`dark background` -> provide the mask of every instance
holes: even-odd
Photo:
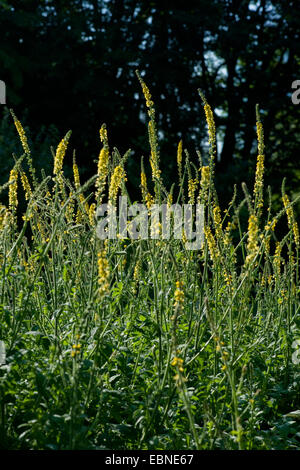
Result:
[[[11,152],[22,153],[8,109],[12,107],[29,133],[36,167],[52,171],[51,145],[55,146],[70,128],[73,132],[65,165],[72,165],[72,148],[76,149],[82,180],[94,174],[100,146],[99,127],[106,122],[111,147],[117,147],[122,155],[129,147],[133,150],[127,165],[130,189],[134,197],[139,198],[140,156],[149,157],[145,102],[134,70],[138,68],[149,87],[156,107],[160,140],[161,164],[167,188],[175,180],[177,143],[182,138],[192,160],[197,164],[196,148],[207,158],[207,131],[201,102],[196,89],[201,88],[215,112],[218,136],[217,188],[223,203],[231,198],[233,183],[245,181],[252,185],[257,153],[255,119],[255,104],[259,103],[265,133],[267,181],[279,195],[282,178],[287,176],[287,188],[294,197],[299,191],[300,107],[291,102],[291,83],[300,77],[300,1],[274,0],[270,1],[226,0],[152,1],[126,0],[60,1],[42,0],[0,1],[0,77],[7,85],[7,106],[0,106],[0,156],[1,184],[6,181],[13,162]]]

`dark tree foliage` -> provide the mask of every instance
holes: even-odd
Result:
[[[174,179],[177,142],[182,138],[191,155],[196,162],[196,147],[206,157],[206,131],[202,105],[196,89],[201,88],[215,112],[218,130],[219,190],[224,189],[224,196],[230,183],[248,179],[254,169],[256,152],[255,115],[255,104],[259,103],[265,130],[267,179],[276,189],[283,176],[288,176],[290,187],[296,190],[299,182],[298,157],[300,141],[299,121],[300,107],[291,103],[291,83],[300,78],[299,61],[300,12],[297,0],[195,0],[185,1],[147,0],[7,0],[0,2],[0,51],[1,79],[7,83],[8,104],[21,118],[26,110],[27,122],[33,135],[43,126],[55,125],[61,137],[69,129],[73,130],[72,145],[76,148],[78,161],[87,176],[93,172],[99,148],[98,129],[104,121],[107,125],[111,142],[122,154],[129,148],[134,149],[128,165],[132,187],[137,189],[141,155],[149,156],[144,100],[135,73],[136,67],[143,73],[156,105],[160,137],[162,167],[168,182]]]

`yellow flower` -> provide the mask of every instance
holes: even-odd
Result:
[[[248,236],[247,251],[247,255],[245,264],[247,265],[250,264],[257,254],[259,248],[257,243],[258,237],[258,218],[253,214],[251,214],[248,221]]]
[[[107,252],[105,248],[98,253],[98,279],[99,291],[100,295],[105,294],[109,289],[109,278],[110,274],[109,265],[107,257]]]
[[[200,184],[203,189],[208,189],[210,178],[210,167],[208,166],[202,166],[201,169],[201,180]]]
[[[97,204],[93,203],[90,205],[89,212],[89,217],[90,225],[93,226],[95,225],[95,215],[96,205]]]
[[[75,159],[74,157],[73,166],[73,174],[74,178],[75,188],[78,189],[80,188],[80,179],[78,167],[76,163]]]
[[[154,118],[155,111],[154,108],[154,104],[152,100],[151,99],[151,95],[149,90],[147,86],[141,77],[138,71],[136,71],[136,73],[141,85],[143,94],[146,102],[146,105],[149,110],[148,111],[149,116],[152,118]]]
[[[222,228],[221,212],[219,206],[216,205],[213,210],[214,223],[215,227],[216,236],[219,240],[223,239]]]
[[[17,184],[18,176],[18,172],[16,168],[13,168],[10,172],[9,183],[11,183],[9,186],[9,209],[13,211],[15,210],[18,205],[18,199],[17,195],[18,183]]]
[[[63,161],[67,148],[69,140],[71,135],[71,131],[69,131],[66,135],[61,141],[58,145],[55,156],[54,161],[54,169],[53,171],[54,175],[58,176],[61,174],[63,165]]]
[[[201,169],[201,178],[200,183],[201,191],[198,197],[198,201],[199,201],[203,198],[205,200],[207,199],[207,195],[209,187],[210,181],[210,167],[208,166],[202,166]]]
[[[107,145],[108,143],[107,131],[106,126],[107,125],[103,124],[100,129],[99,133],[100,135],[100,139],[103,144],[104,142],[104,145]]]
[[[259,154],[257,158],[256,170],[256,174],[254,188],[254,194],[257,198],[257,201],[258,207],[262,207],[263,203],[263,184],[264,164],[264,155]]]
[[[148,209],[150,209],[153,204],[154,204],[154,200],[153,196],[149,193],[147,186],[147,182],[146,175],[144,171],[142,171],[141,174],[141,187],[143,200],[144,200]]]
[[[210,106],[206,101],[204,97],[202,95],[202,98],[205,104],[204,107],[205,114],[206,120],[208,127],[209,143],[213,152],[215,151],[216,143],[216,129],[212,110]]]
[[[122,182],[127,180],[124,168],[122,166],[118,165],[114,170],[111,180],[109,188],[109,200],[114,206],[116,203],[117,194]]]
[[[139,259],[136,263],[134,270],[133,277],[134,281],[138,281],[140,277],[141,263],[141,262]]]
[[[30,184],[26,175],[23,171],[21,174],[21,180],[22,184],[25,194],[25,199],[28,200],[29,200],[32,194],[32,190],[31,189]]]
[[[197,178],[193,179],[191,177],[188,182],[188,190],[189,202],[190,204],[194,204],[195,202],[195,192],[197,188],[198,183],[198,179]]]
[[[254,188],[255,203],[257,208],[263,207],[263,186],[264,164],[264,139],[263,128],[262,124],[260,120],[258,105],[256,108],[256,118],[257,116],[256,123],[257,134],[258,148],[258,153],[256,167],[256,172]]]
[[[294,221],[292,229],[293,229],[294,238],[296,246],[297,245],[299,245],[299,232],[298,225],[296,221]]]
[[[267,232],[271,230],[274,231],[275,229],[275,228],[277,221],[278,220],[274,219],[273,220],[268,222],[265,227],[265,229]]]
[[[5,222],[7,219],[7,215],[6,217],[7,212],[7,208],[1,202],[0,205],[0,227],[1,229],[5,226]]]
[[[23,127],[21,123],[16,117],[12,112],[12,114],[14,119],[14,123],[20,138],[21,142],[24,152],[28,155],[30,155],[30,151],[26,135]]]
[[[180,180],[182,179],[182,141],[181,139],[178,145],[177,152],[177,160],[179,176]]]
[[[211,259],[213,262],[216,267],[218,263],[219,262],[221,257],[220,252],[212,233],[210,227],[205,227],[204,230],[205,235],[208,245]]]
[[[96,196],[96,200],[104,187],[108,173],[109,157],[109,151],[108,147],[104,146],[101,150],[99,155],[98,162],[97,179],[95,185],[97,189]]]
[[[280,242],[276,242],[276,247],[274,257],[274,263],[275,277],[279,278],[280,277],[281,265],[281,250],[282,248]]]
[[[259,154],[263,154],[264,152],[264,138],[263,127],[258,115],[257,113],[257,120],[256,124],[257,132],[258,148],[258,152]]]
[[[158,179],[160,179],[161,171],[159,168],[159,156],[157,148],[157,142],[154,124],[155,123],[151,120],[148,125],[149,135],[149,137],[151,148],[150,163],[152,171],[152,177],[154,181]]]
[[[70,191],[69,197],[70,199],[67,206],[66,211],[66,218],[69,223],[73,222],[74,210],[75,203],[74,199],[73,195],[74,196],[72,191]],[[68,232],[63,232],[66,233]]]
[[[180,372],[183,372],[184,371],[183,366],[183,361],[182,359],[178,357],[174,357],[171,363],[172,366],[177,367]]]
[[[227,351],[223,351],[222,353],[222,357],[224,361],[227,361],[229,357],[229,353]]]
[[[224,278],[227,285],[228,286],[230,287],[232,284],[232,276],[231,274],[226,272],[226,270],[224,270]]]
[[[269,254],[270,250],[270,241],[271,237],[269,236],[267,236],[264,241],[265,253],[267,255]]]
[[[72,346],[71,357],[76,357],[76,355],[80,354],[81,344],[75,344]]]
[[[299,232],[298,225],[294,218],[294,213],[288,197],[285,193],[282,198],[286,212],[288,221],[288,225],[290,229],[293,232],[295,244],[298,246],[299,244]]]
[[[174,294],[174,298],[175,300],[174,305],[175,307],[183,305],[184,301],[184,292],[182,288],[183,288],[183,281],[176,281],[176,289]]]
[[[75,186],[76,190],[79,190],[81,186],[80,181],[79,171],[74,156],[73,165],[73,173]],[[81,193],[80,192],[79,197],[80,202],[84,208],[85,211],[88,215],[89,211],[89,206],[87,202],[85,204],[85,199],[83,194]],[[80,208],[77,210],[76,223],[80,223],[80,222],[82,218],[82,214]]]

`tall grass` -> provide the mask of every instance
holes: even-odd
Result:
[[[154,105],[148,88],[139,74],[149,116],[150,159],[141,166],[141,200],[150,208],[153,203],[189,202],[205,204],[205,241],[201,251],[186,250],[185,240],[139,239],[121,239],[101,241],[96,235],[95,209],[99,204],[108,200],[115,204],[118,194],[126,195],[126,161],[131,151],[122,156],[111,146],[105,125],[100,130],[101,151],[95,176],[82,185],[74,155],[73,162],[74,180],[67,180],[63,172],[63,163],[68,151],[70,132],[64,137],[53,154],[54,164],[53,176],[36,175],[26,136],[20,122],[13,116],[24,150],[11,172],[9,182],[1,188],[8,193],[8,205],[0,208],[1,271],[0,276],[0,339],[6,344],[6,364],[0,365],[0,447],[11,449],[300,449],[300,438],[296,412],[299,407],[299,365],[296,340],[300,338],[299,319],[299,233],[291,202],[282,185],[282,211],[273,213],[271,188],[264,189],[264,147],[262,122],[257,112],[258,157],[253,189],[242,184],[244,198],[238,202],[236,189],[228,208],[220,208],[214,181],[216,150],[216,131],[211,108],[202,95],[208,127],[209,145],[208,165],[203,165],[201,154],[197,167],[180,141],[177,153],[178,179],[170,189],[165,188],[159,165],[160,159]],[[286,222],[286,235],[278,240],[276,224],[282,217]],[[26,199],[26,211],[18,218],[18,202]],[[152,179],[146,178],[149,167]]]

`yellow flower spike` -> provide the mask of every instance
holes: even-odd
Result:
[[[197,178],[193,179],[191,177],[188,182],[188,190],[189,202],[190,204],[194,204],[195,202],[195,194],[197,187],[198,183],[198,179]]]
[[[154,104],[151,98],[151,95],[149,89],[142,78],[141,77],[138,71],[139,70],[136,70],[136,74],[138,78],[141,85],[143,94],[146,102],[146,105],[148,109],[148,113],[150,118],[154,118],[155,111],[154,108]]]
[[[108,174],[109,156],[109,151],[107,147],[103,147],[100,152],[98,160],[98,167],[97,174],[98,176],[96,182],[96,187],[99,193],[100,188],[105,184]]]
[[[14,121],[15,126],[17,131],[24,151],[26,155],[27,162],[29,167],[29,171],[31,175],[33,182],[36,183],[35,172],[35,168],[33,167],[30,148],[29,147],[28,142],[25,131],[21,123],[17,118],[13,111],[11,109],[10,111]]]
[[[255,181],[254,188],[254,194],[257,198],[257,205],[258,207],[262,207],[263,203],[263,185],[264,165],[264,155],[259,154],[257,158],[256,171]]]
[[[6,214],[7,212],[7,210],[6,206],[1,203],[0,204],[0,229],[3,229],[5,225],[5,222],[7,218]]]
[[[13,211],[15,211],[18,205],[17,188],[18,190],[18,172],[16,168],[14,168],[10,171],[9,184],[10,182],[9,189],[9,209]]]
[[[203,189],[208,189],[210,180],[210,167],[208,166],[204,166],[202,167],[201,168],[201,180],[200,184]]]
[[[232,276],[231,274],[226,272],[226,270],[224,270],[224,279],[226,283],[226,285],[230,287],[232,284]]]
[[[281,270],[281,250],[282,248],[280,242],[277,242],[276,245],[274,257],[274,262],[275,278],[279,279]]]
[[[215,148],[216,144],[216,129],[212,111],[210,106],[207,102],[204,107],[205,114],[208,127],[209,143],[213,149]]]
[[[107,257],[107,252],[105,248],[98,253],[98,276],[99,294],[102,295],[108,292],[109,288],[109,282],[110,272],[109,265]]]
[[[270,250],[270,243],[271,237],[269,236],[267,236],[264,241],[265,253],[267,255],[269,254]]]
[[[181,139],[178,145],[177,152],[177,158],[178,170],[180,182],[182,179],[182,149],[183,143]]]
[[[206,120],[208,128],[209,141],[211,157],[212,156],[213,158],[216,150],[216,130],[215,123],[212,110],[206,99],[200,90],[198,90],[198,92],[204,104],[204,108]]]
[[[75,187],[78,190],[80,187],[80,179],[78,167],[75,160],[75,156],[74,158],[73,163],[73,172]]]
[[[230,231],[234,229],[234,225],[229,221],[225,229],[225,235],[223,241],[225,246],[226,246],[230,245],[231,241]]]
[[[149,139],[151,148],[150,163],[152,171],[152,175],[153,181],[154,181],[158,179],[159,180],[161,175],[161,171],[159,168],[159,156],[157,148],[157,140],[155,131],[154,122],[150,120],[148,125],[149,135]]]
[[[264,165],[264,140],[263,127],[260,118],[259,113],[258,106],[256,106],[256,118],[257,122],[256,123],[257,133],[258,149],[258,153],[256,167],[256,173],[255,178],[254,189],[255,203],[257,208],[260,209],[263,205],[263,187]]]
[[[149,193],[147,186],[147,181],[145,172],[142,169],[141,176],[141,185],[142,197],[148,209],[150,209],[153,204],[154,204],[154,200],[153,196]]]
[[[264,155],[264,137],[263,126],[260,120],[258,109],[258,107],[256,107],[257,120],[256,125],[257,132],[258,150],[258,154]]]
[[[15,126],[19,135],[20,139],[24,152],[28,155],[30,155],[30,150],[25,132],[23,127],[21,123],[17,118],[13,112],[12,110],[11,113],[13,117]]]
[[[219,206],[216,205],[213,210],[214,223],[215,227],[216,236],[218,240],[223,240],[222,226],[221,213]]]
[[[114,205],[116,204],[116,200],[118,191],[123,181],[127,181],[126,176],[126,174],[124,168],[119,165],[114,169],[109,188],[109,201]]]
[[[54,167],[53,174],[56,176],[60,176],[62,172],[63,162],[64,158],[67,148],[69,140],[71,135],[71,131],[68,131],[68,132],[63,139],[62,139],[57,148],[54,160]]]
[[[93,203],[90,205],[89,212],[89,221],[91,226],[94,226],[96,221],[95,222],[95,217],[96,205],[97,204]]]
[[[69,194],[70,200],[67,206],[66,213],[66,218],[69,223],[73,222],[74,212],[75,201],[74,200],[72,191],[70,191],[70,196]],[[66,233],[68,232],[63,232]]]
[[[253,214],[251,214],[248,221],[248,235],[247,252],[247,256],[245,262],[246,266],[250,264],[257,254],[259,248],[257,243],[258,237],[258,218]]]
[[[217,266],[221,258],[221,256],[220,252],[213,235],[211,231],[210,227],[205,227],[204,230],[205,236],[207,241],[211,259],[213,262],[214,266]]]
[[[202,166],[201,169],[201,175],[200,184],[201,190],[198,197],[198,202],[202,201],[202,198],[205,202],[206,200],[208,195],[208,191],[210,182],[210,176],[211,178],[210,171],[210,167],[208,166]]]
[[[293,209],[291,205],[290,206],[290,201],[287,195],[285,193],[282,197],[283,203],[286,211],[288,222],[289,229],[292,230],[294,238],[295,243],[298,247],[299,243],[299,231],[297,222],[295,221]]]
[[[133,276],[134,281],[136,281],[137,282],[140,278],[141,266],[141,262],[142,261],[138,260],[135,266]]]
[[[174,303],[174,307],[181,306],[183,305],[184,301],[184,300],[183,281],[176,281],[176,289],[174,295],[175,302]]]
[[[81,186],[80,181],[79,171],[78,167],[76,163],[75,157],[74,155],[73,162],[73,172],[74,182],[76,190],[79,190]],[[88,203],[85,203],[85,199],[83,194],[81,192],[79,195],[80,204],[81,203],[86,213],[89,214],[89,208]],[[77,212],[76,219],[76,223],[80,223],[82,219],[82,215],[80,207]]]
[[[21,181],[25,194],[25,199],[28,200],[29,200],[32,194],[32,192],[30,184],[26,175],[23,171],[21,174]]]
[[[99,134],[100,134],[100,138],[101,142],[105,145],[108,145],[108,139],[106,126],[107,125],[103,124],[100,129]]]
[[[299,243],[299,230],[297,222],[295,221],[293,224],[293,228],[292,226],[294,237],[295,243],[298,247]]]
[[[143,170],[141,173],[141,182],[142,190],[145,189],[143,190],[147,190],[147,182],[146,175]]]

